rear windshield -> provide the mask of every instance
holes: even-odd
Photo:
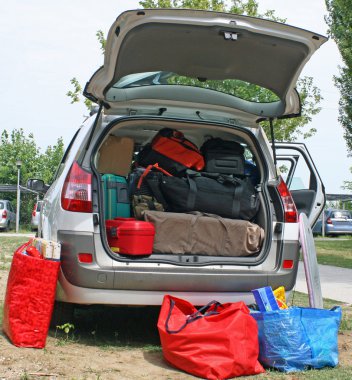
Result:
[[[41,203],[37,203],[36,210],[38,212],[42,211],[41,210]]]
[[[4,202],[0,202],[0,210],[3,209],[4,209],[5,205],[4,207]]]
[[[112,88],[131,88],[144,86],[161,85],[181,85],[205,88],[221,92],[252,102],[265,103],[276,102],[280,100],[276,94],[270,90],[263,87],[240,80],[229,79],[225,80],[206,80],[206,78],[194,78],[182,76],[171,72],[147,72],[145,73],[131,74],[121,78],[118,82],[114,84]]]
[[[332,218],[338,219],[342,219],[351,218],[351,216],[350,212],[346,211],[334,211],[336,212],[332,212]]]

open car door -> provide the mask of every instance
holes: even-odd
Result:
[[[314,225],[325,206],[325,189],[321,179],[312,159],[304,143],[275,143],[277,164],[283,178],[289,188],[296,205],[299,214],[302,212],[306,214],[311,228]]]

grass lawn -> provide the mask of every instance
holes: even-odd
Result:
[[[30,239],[27,237],[22,237],[2,236],[0,232],[0,269],[9,269],[9,268],[11,264],[13,254],[16,248],[28,241]]]
[[[315,244],[317,255],[318,263],[320,264],[331,265],[346,268],[352,269],[352,238],[327,238],[323,239],[315,239]]]

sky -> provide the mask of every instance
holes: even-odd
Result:
[[[71,105],[66,93],[71,89],[70,79],[76,77],[83,87],[91,76],[103,63],[103,56],[95,34],[97,30],[102,30],[106,35],[115,18],[124,10],[140,8],[137,0],[103,0],[99,2],[90,0],[61,0],[57,2],[42,0],[0,0],[0,32],[2,56],[0,68],[0,103],[3,109],[0,131],[23,128],[26,134],[33,133],[39,147],[43,150],[49,145],[54,145],[59,137],[63,137],[66,147],[88,112],[83,103]],[[342,128],[338,122],[338,108],[339,94],[333,83],[333,76],[338,74],[338,66],[342,64],[339,52],[334,42],[330,40],[321,47],[307,64],[301,75],[312,76],[324,99],[321,105],[322,111],[314,117],[310,125],[318,130],[315,136],[305,141],[326,188],[326,194],[347,193],[340,188],[345,180],[352,181],[352,175],[349,170],[352,165],[352,158],[348,156]],[[327,36],[327,26],[324,21],[324,17],[327,13],[324,0],[259,0],[260,10],[274,9],[277,15],[287,19],[287,23],[322,34]]]

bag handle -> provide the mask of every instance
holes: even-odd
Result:
[[[193,210],[195,209],[195,205],[197,192],[197,187],[196,183],[191,177],[187,175],[187,181],[189,185],[190,190],[188,195],[187,202],[187,206],[186,206],[188,210]]]
[[[198,310],[192,314],[188,315],[185,322],[179,329],[175,330],[170,330],[168,325],[171,317],[172,311],[175,305],[175,301],[171,299],[170,300],[170,307],[168,315],[165,323],[165,327],[166,331],[170,334],[174,334],[179,332],[183,330],[187,325],[197,320],[198,319],[208,316],[215,315],[219,315],[218,308],[223,305],[217,301],[214,300],[210,302],[206,305],[202,307]],[[209,312],[206,311],[213,305],[215,305],[214,309]]]
[[[145,178],[153,168],[157,169],[158,170],[164,174],[168,176],[172,176],[172,174],[171,174],[164,169],[160,167],[158,163],[152,165],[148,165],[144,172],[139,179],[137,186],[137,189],[140,189],[143,181]]]

